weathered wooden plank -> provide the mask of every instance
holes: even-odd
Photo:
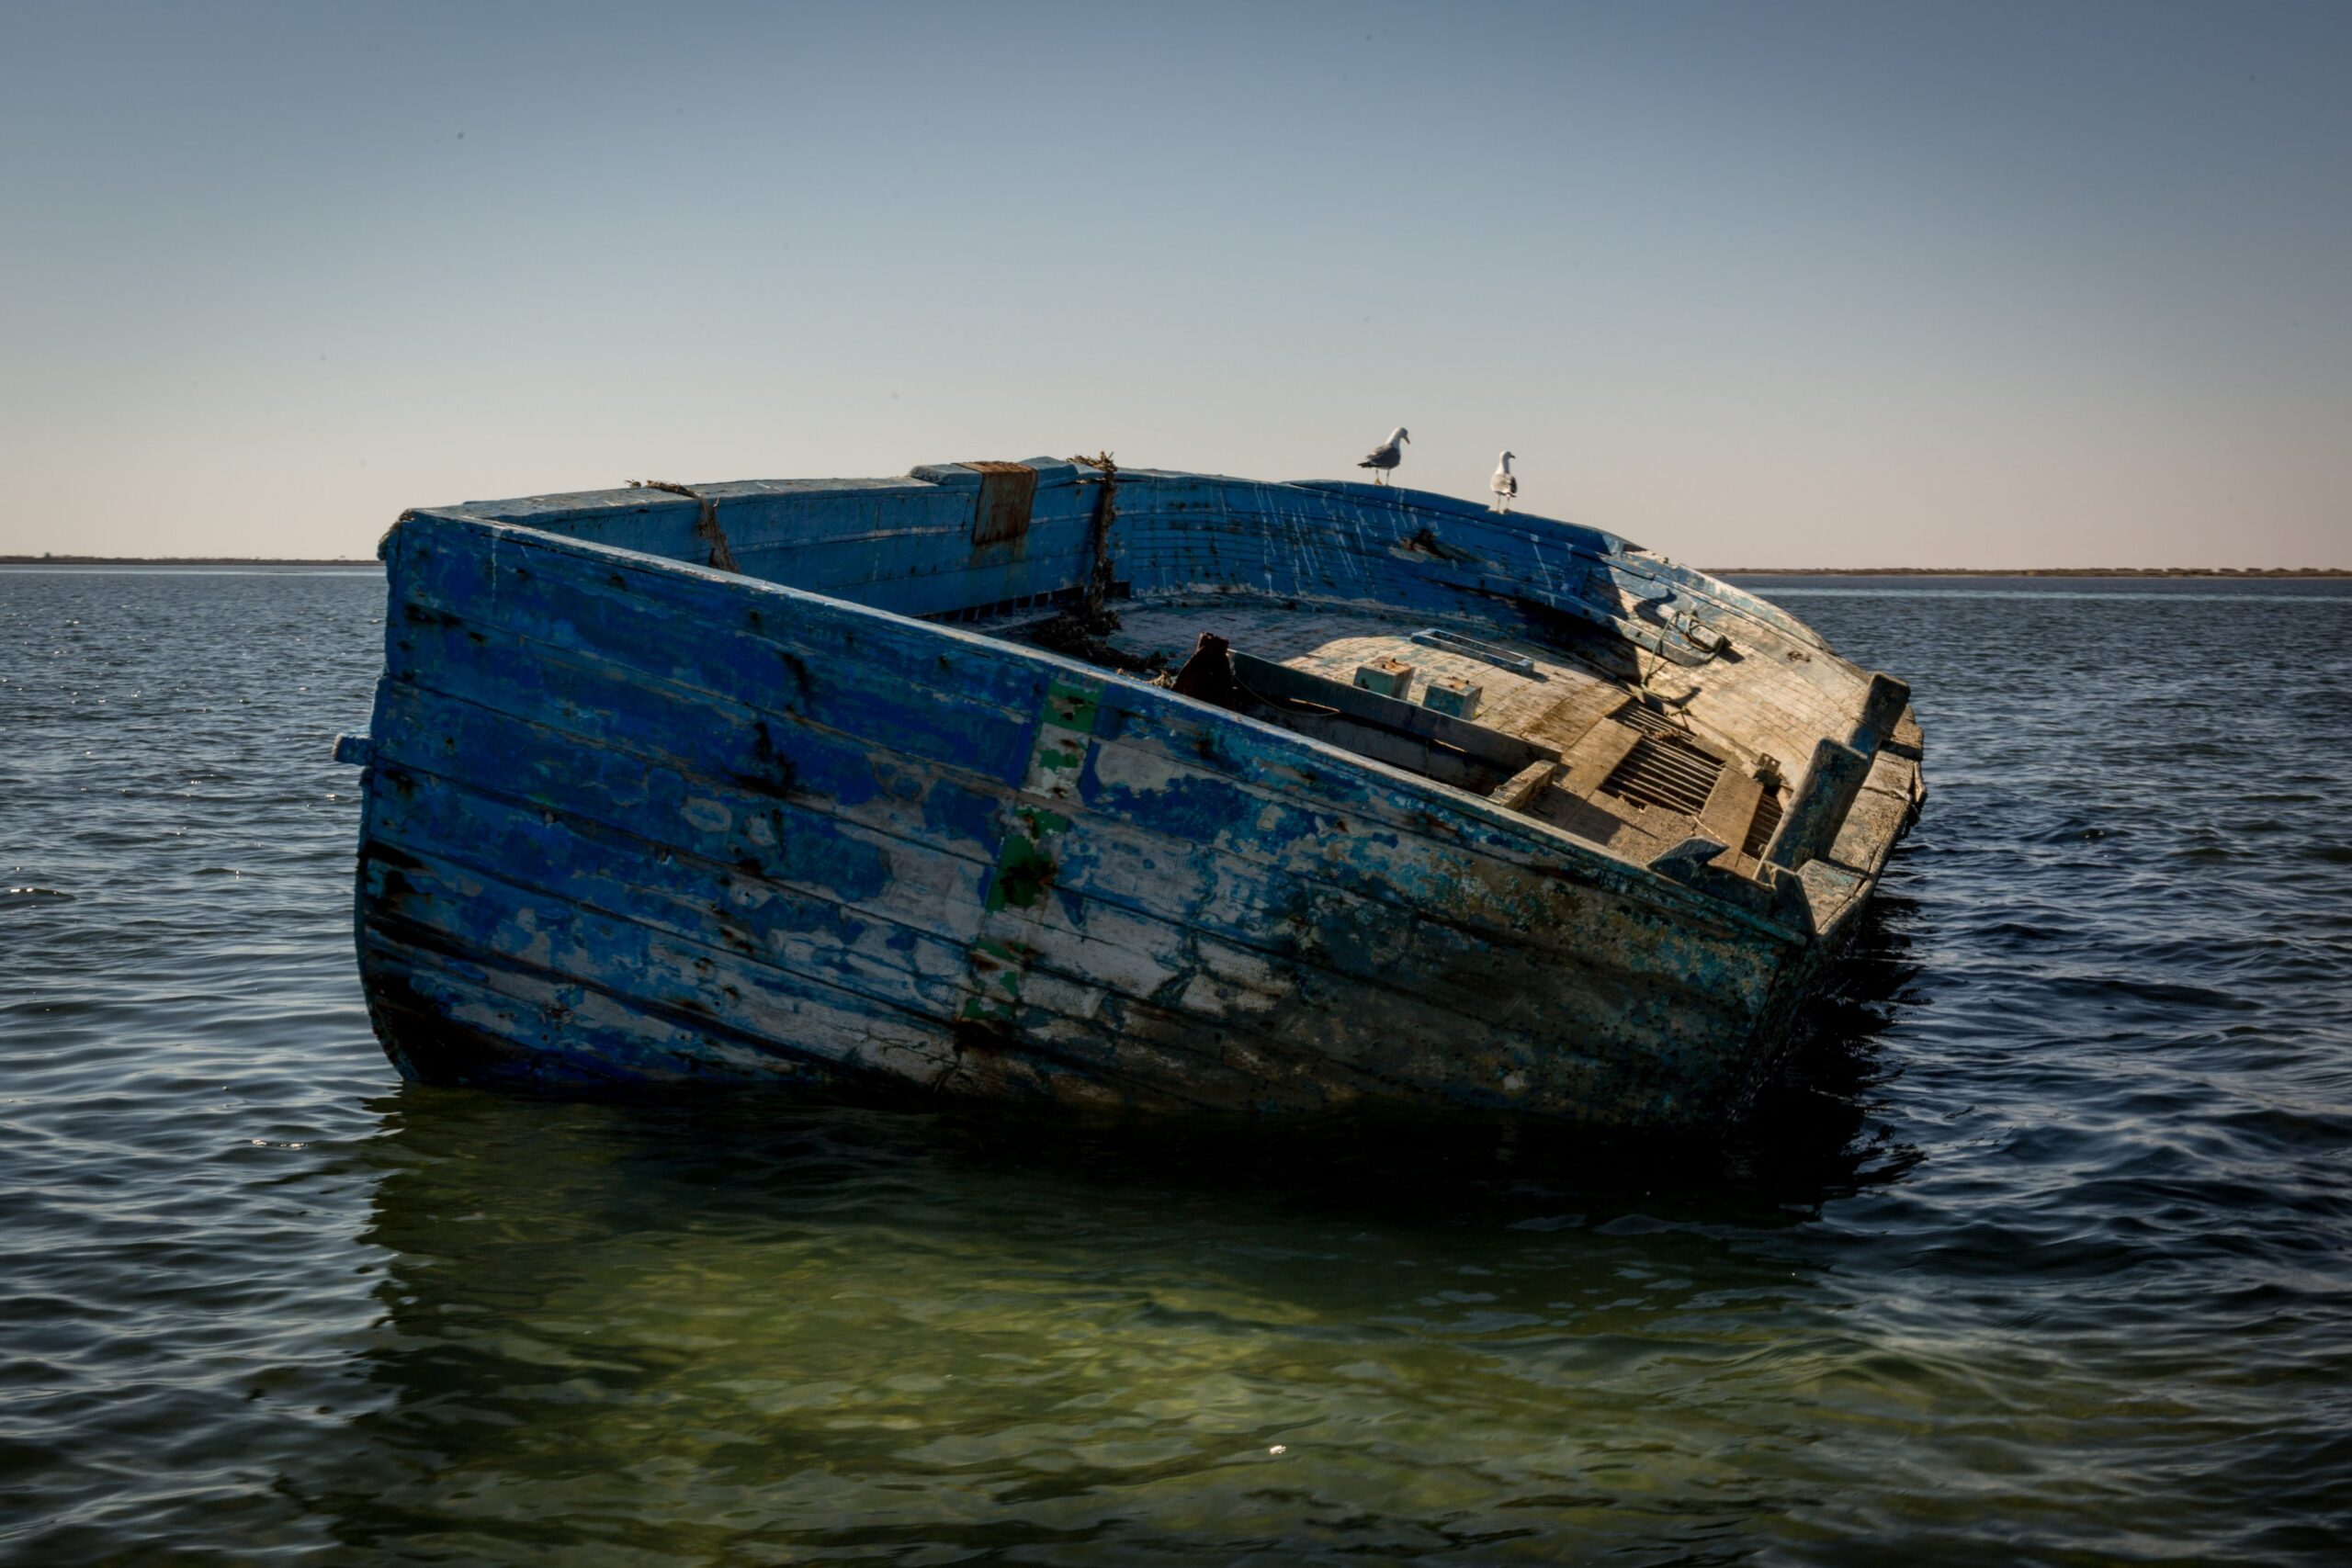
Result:
[[[934,1006],[916,993],[896,1004],[814,977],[802,969],[764,962],[729,943],[684,940],[657,926],[468,865],[380,846],[362,862],[362,886],[377,912],[376,926],[406,941],[451,952],[496,953],[501,966],[594,987],[635,1006],[699,1023],[714,1023],[820,1061],[855,1066],[876,1034],[930,1034],[928,1021],[954,1018],[958,988],[952,978],[939,987]]]
[[[1407,982],[1434,1002],[1507,1023],[1519,1009],[1539,1016],[1517,1022],[1555,1038],[1604,1029],[1614,998],[1657,983],[1639,971],[1674,974],[1680,962],[1636,936],[1617,943],[1607,939],[1619,921],[1605,909],[1570,931],[1524,931],[1522,949],[1442,923],[1425,910],[1377,902],[1332,885],[1327,863],[1306,858],[1298,875],[1254,857],[1151,834],[1130,824],[1091,820],[1061,852],[1055,881],[1056,916],[1085,929],[1101,923],[1088,901],[1109,901],[1184,929],[1162,934],[1161,945],[1214,939],[1261,945],[1287,965],[1329,965],[1377,985]],[[780,799],[628,761],[612,767],[591,743],[540,740],[496,721],[462,721],[463,705],[449,703],[415,724],[395,725],[383,754],[387,766],[404,767],[413,744],[418,767],[469,770],[482,787],[522,790],[546,811],[587,811],[616,827],[741,867],[775,870],[814,897],[838,897],[861,912],[915,921],[932,911],[969,911],[986,846],[970,840],[967,860],[941,865],[942,851],[922,839],[927,820],[977,820],[982,813],[966,807],[941,818],[927,809],[896,825],[910,836],[898,840],[815,816],[816,801]],[[1732,963],[1749,966],[1735,991],[1762,990],[1771,962],[1753,954],[1709,965],[1728,976]],[[1691,1032],[1724,1027],[1711,1002]],[[956,942],[973,939],[967,923],[940,931]],[[447,731],[436,742],[423,733],[437,719]],[[1394,851],[1374,843],[1375,859]]]
[[[1871,761],[1840,741],[1825,738],[1816,744],[1810,765],[1793,790],[1787,812],[1762,856],[1766,863],[1794,871],[1827,852],[1847,819]]]
[[[1552,783],[1560,771],[1557,761],[1546,758],[1531,763],[1494,790],[1488,797],[1505,809],[1521,810],[1538,794]]]
[[[1762,797],[1762,784],[1736,766],[1725,766],[1719,774],[1697,820],[1702,832],[1727,846],[1732,854],[1737,856]]]
[[[1850,868],[1873,880],[1879,874],[1899,838],[1904,822],[1912,810],[1917,773],[1916,761],[1891,747],[1872,759],[1871,768],[1826,858]]]
[[[1640,732],[1624,724],[1595,723],[1564,760],[1566,770],[1560,787],[1573,795],[1593,795],[1640,739]]]
[[[946,891],[925,907],[923,875],[936,867],[903,863],[910,878],[885,883],[861,901],[826,894],[812,886],[695,853],[693,848],[646,837],[572,813],[546,810],[439,778],[403,772],[386,777],[391,794],[379,816],[373,841],[386,851],[474,873],[556,896],[653,929],[780,965],[883,1005],[952,1016],[960,1009],[970,945],[978,934],[979,872],[970,867],[972,886]]]
[[[889,1007],[729,946],[685,940],[558,893],[535,889],[473,869],[413,860],[395,869],[377,857],[364,869],[386,931],[413,945],[498,953],[502,967],[549,985],[594,990],[622,1010],[705,1029],[718,1038],[776,1042],[787,1052],[852,1075],[884,1072],[933,1088],[960,1069],[965,1048],[952,1032],[960,998],[952,987],[938,1007]],[[1172,1054],[1156,1042],[1125,1042],[1098,1028],[1058,1032],[1051,1046],[1021,1053],[1030,1070],[1053,1076],[1078,1075],[1093,1081],[1086,1096],[1122,1102],[1201,1103],[1225,1087],[1228,1100],[1240,1087],[1214,1057]]]
[[[411,650],[484,683],[507,678],[504,662],[539,655],[506,645],[495,655],[469,656],[458,637],[486,647],[488,633],[505,630],[544,644],[550,654],[623,660],[656,676],[745,703],[825,717],[854,716],[859,734],[900,752],[940,759],[956,755],[989,776],[1016,776],[1028,753],[1019,725],[1036,712],[1048,674],[1042,666],[1010,665],[989,655],[988,645],[937,629],[868,615],[875,629],[861,647],[855,632],[802,604],[728,607],[724,619],[705,596],[666,592],[657,577],[612,567],[600,592],[579,580],[583,564],[509,552],[508,563],[446,549],[422,555],[402,578],[409,592],[387,618],[389,669],[396,680]],[[768,617],[790,623],[768,636]],[[525,574],[507,583],[500,572]]]
[[[404,939],[397,921],[371,921],[362,932],[360,954],[373,1012],[406,1016],[396,1042],[406,1051],[443,1050],[462,1065],[424,1073],[438,1081],[606,1084],[839,1082],[859,1075],[846,1066],[848,1043],[862,1039],[878,1080],[925,1082],[952,1069],[954,1039],[944,1027],[900,1038],[857,1031],[855,1021],[796,1013],[790,1021],[808,1038],[838,1040],[845,1054],[838,1060],[791,1047],[792,1034],[744,1034],[707,1017],[671,1015],[576,979],[539,973]]]

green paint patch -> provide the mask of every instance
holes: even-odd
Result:
[[[1046,739],[1035,749],[1035,764],[1038,769],[1049,772],[1066,772],[1082,767],[1087,753],[1083,741],[1066,739]]]
[[[1014,946],[982,938],[975,943],[969,958],[975,985],[992,985],[1016,1001],[1019,997],[1028,954]]]
[[[961,1004],[957,1018],[964,1022],[1002,1026],[1013,1021],[1028,964],[1037,956],[1036,951],[1024,943],[981,937],[975,941],[968,953],[969,966],[967,987],[970,993]]]
[[[1019,832],[1007,836],[987,895],[986,908],[991,912],[1009,907],[1026,908],[1040,905],[1051,886],[1058,865],[1034,837]]]
[[[1092,733],[1099,715],[1102,689],[1070,683],[1055,677],[1049,681],[1045,707],[1045,719],[1047,724],[1084,733]]]
[[[1027,826],[1032,836],[1039,839],[1066,829],[1071,825],[1069,818],[1049,810],[1036,807],[1023,807],[1016,809],[1016,816]]]

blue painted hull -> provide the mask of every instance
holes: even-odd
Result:
[[[1602,636],[1656,660],[1703,666],[1714,627],[1818,649],[1823,712],[1836,710],[1852,670],[1771,606],[1589,530],[1368,486],[1270,486],[1196,475],[1120,475],[1115,513],[1083,471],[1043,463],[1009,536],[980,480],[953,468],[903,479],[711,487],[692,497],[637,490],[410,513],[388,537],[387,662],[368,740],[357,898],[358,956],[377,1030],[401,1072],[431,1082],[600,1088],[689,1083],[819,1084],[1102,1108],[1301,1112],[1374,1104],[1513,1111],[1620,1128],[1702,1128],[1736,1114],[1769,1064],[1786,1020],[1884,858],[1880,845],[1805,874],[1841,882],[1815,908],[1720,896],[1479,796],[1128,676],[955,624],[1010,605],[1067,604],[1098,576],[1122,602],[1340,605],[1521,638]]]

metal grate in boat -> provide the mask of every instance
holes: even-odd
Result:
[[[1616,722],[1647,734],[1678,737],[1683,734],[1665,714],[1643,705],[1638,699],[1628,701],[1611,716]]]
[[[1600,786],[1602,791],[1636,803],[1696,818],[1702,810],[1724,764],[1670,728],[1661,733],[1637,725],[1644,732]]]
[[[1740,851],[1743,855],[1759,858],[1777,829],[1783,814],[1783,808],[1777,789],[1767,788],[1760,795]]]

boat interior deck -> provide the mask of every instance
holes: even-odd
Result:
[[[1206,634],[1228,645],[1232,679],[1238,688],[1224,705],[1368,758],[1479,795],[1641,864],[1701,833],[1728,846],[1713,864],[1748,878],[1781,815],[1785,784],[1772,762],[1751,756],[1727,738],[1702,733],[1674,702],[1643,690],[1619,643],[1597,637],[1591,649],[1572,651],[1520,640],[1408,625],[1376,614],[1213,597],[1204,602],[1123,603],[1115,628],[1099,636],[1073,635],[1070,619],[1030,607],[965,623],[971,632],[1044,647],[1174,685]]]

